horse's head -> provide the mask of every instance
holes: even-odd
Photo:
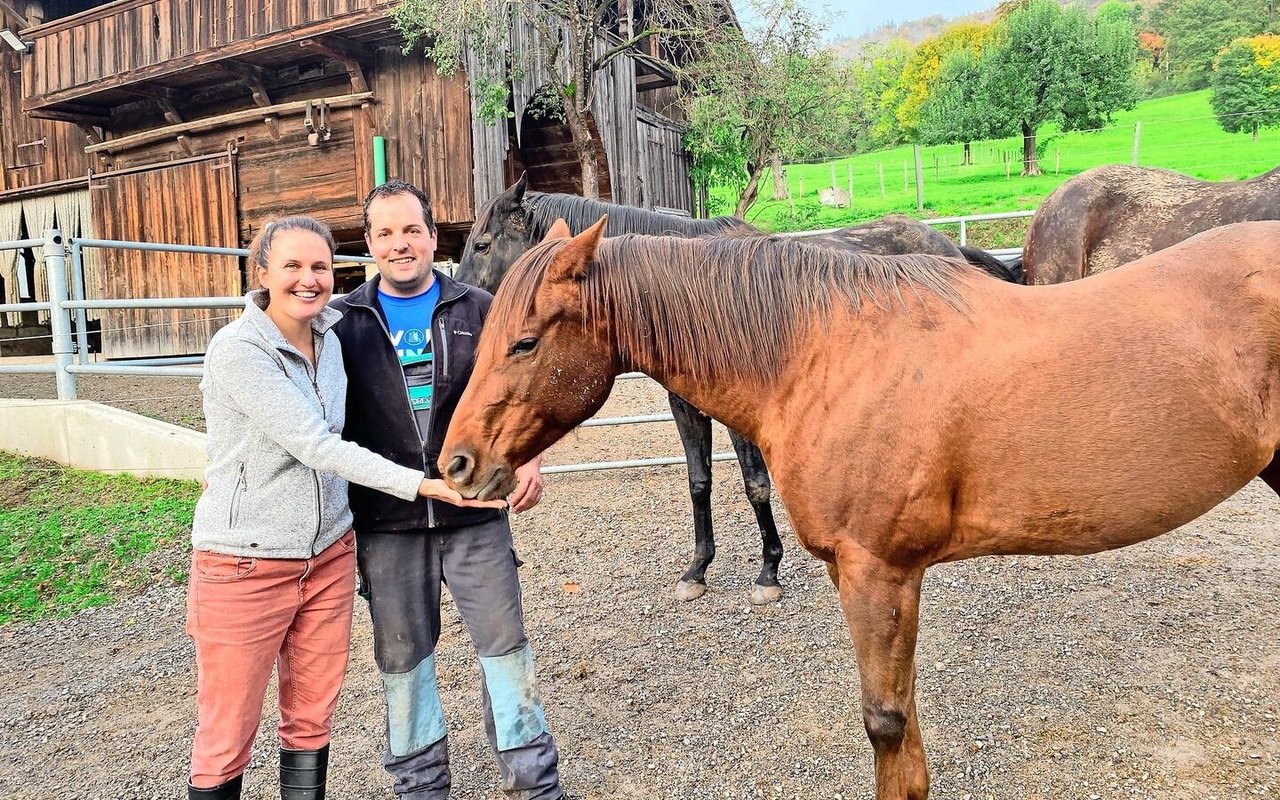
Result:
[[[609,344],[602,320],[585,312],[583,285],[607,221],[603,219],[581,234],[570,239],[568,227],[559,220],[542,243],[517,260],[495,298],[479,342],[473,375],[453,416],[439,460],[440,473],[465,497],[496,498],[509,494],[516,486],[515,468],[532,459],[604,405],[620,367],[619,356]]]
[[[534,244],[528,213],[523,203],[527,186],[527,176],[523,175],[516,183],[498,195],[478,213],[465,245],[460,264],[455,276],[459,280],[495,294],[503,278],[515,261]]]

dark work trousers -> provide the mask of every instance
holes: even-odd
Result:
[[[447,730],[437,690],[434,653],[441,633],[440,607],[442,583],[446,584],[476,648],[482,667],[485,728],[498,763],[503,790],[516,800],[553,800],[560,797],[557,749],[547,727],[535,679],[533,657],[524,629],[516,557],[506,517],[491,522],[455,528],[387,533],[357,533],[357,557],[363,595],[368,599],[374,631],[375,660],[382,675],[387,703],[388,750],[383,763],[394,778],[396,795],[417,800],[446,800],[450,787]]]

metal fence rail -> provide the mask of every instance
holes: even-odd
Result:
[[[43,248],[50,301],[0,305],[0,312],[49,311],[54,364],[25,364],[0,366],[0,374],[54,374],[58,399],[76,399],[75,375],[95,375],[196,378],[202,377],[203,356],[142,359],[116,364],[88,363],[88,309],[240,309],[244,303],[243,297],[153,298],[87,300],[84,281],[84,252],[86,248],[183,253],[230,257],[248,257],[248,249],[78,238],[65,244],[59,231],[50,229],[43,238],[0,242],[0,250]],[[686,464],[685,457],[662,457],[548,466],[542,469],[543,474],[552,474]],[[675,421],[670,412],[622,417],[598,417],[585,421],[580,427],[605,427]],[[960,244],[965,244],[967,222],[1028,216],[1034,212],[1011,212],[923,220],[931,225],[960,224]],[[736,461],[736,453],[713,453],[712,462]],[[1001,258],[1017,257],[1020,248],[989,251]],[[359,263],[374,263],[368,256],[339,256],[343,260]],[[648,379],[642,372],[620,374],[616,380]],[[834,231],[828,230],[779,234],[791,236]]]

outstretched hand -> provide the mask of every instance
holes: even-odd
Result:
[[[541,459],[538,457],[516,469],[517,484],[516,488],[508,498],[513,512],[517,514],[530,509],[539,503],[542,498],[544,490],[543,482],[540,470]]]
[[[460,493],[450,487],[441,479],[424,478],[421,482],[418,491],[420,496],[435,500],[443,501],[461,507],[491,508],[502,509],[508,506],[507,500],[501,499],[483,501],[464,498]]]

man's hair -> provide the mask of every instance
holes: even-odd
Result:
[[[363,204],[363,220],[364,232],[367,236],[370,232],[369,209],[371,204],[375,199],[384,198],[407,194],[417,199],[421,205],[424,219],[430,232],[435,233],[436,227],[433,216],[430,200],[424,192],[414,185],[399,179],[391,179],[380,185],[373,188],[366,197]]]
[[[248,260],[250,268],[249,281],[251,286],[258,286],[257,270],[267,268],[275,236],[282,232],[292,230],[303,230],[311,232],[320,237],[328,246],[331,256],[336,252],[337,246],[335,239],[328,226],[309,216],[296,215],[282,218],[266,220],[250,244]]]

